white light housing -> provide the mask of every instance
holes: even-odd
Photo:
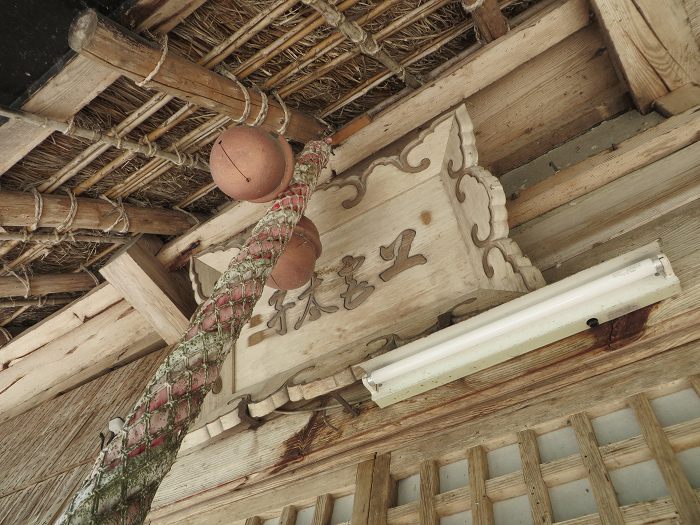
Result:
[[[587,329],[591,325],[606,322],[669,297],[680,292],[680,285],[665,255],[661,254],[658,242],[646,246],[590,268],[558,282],[529,293],[481,314],[360,364],[365,373],[363,382],[378,405],[384,407],[510,359]]]

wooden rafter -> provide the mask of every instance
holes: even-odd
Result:
[[[242,86],[232,81],[167,50],[164,43],[162,48],[141,38],[91,10],[86,12],[74,21],[69,38],[70,47],[78,53],[114,70],[142,85],[145,81],[152,88],[214,110],[231,117],[275,131],[286,130],[285,134],[291,138],[302,142],[319,137],[325,128],[315,119],[293,109],[287,109],[278,101],[253,90],[247,90],[247,98]]]

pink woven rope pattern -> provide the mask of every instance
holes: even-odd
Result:
[[[158,369],[141,397],[128,415],[123,429],[100,454],[90,475],[56,523],[62,524],[109,524],[130,525],[143,523],[159,484],[174,462],[182,440],[199,413],[204,398],[219,374],[220,367],[251,315],[255,304],[261,295],[268,276],[305,209],[316,184],[320,172],[327,162],[330,149],[325,142],[315,141],[309,143],[298,157],[290,187],[274,201],[264,217],[259,221],[243,248],[217,282],[210,298],[202,303],[191,319],[189,328]]]

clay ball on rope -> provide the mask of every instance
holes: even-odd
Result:
[[[291,148],[285,139],[280,135],[250,126],[236,126],[224,131],[216,140],[210,154],[210,169],[214,182],[226,194],[233,199],[261,203],[271,201],[287,188],[293,175],[294,165],[294,156]],[[299,288],[307,283],[313,275],[316,260],[320,257],[322,248],[318,230],[310,219],[302,217],[284,251],[280,256],[265,285],[276,289],[287,290]]]
[[[294,157],[292,149],[284,137],[255,127],[245,126],[234,126],[225,131],[216,139],[210,154],[210,169],[214,182],[225,194],[234,199],[258,203],[269,202],[287,188],[292,177],[294,166]]]

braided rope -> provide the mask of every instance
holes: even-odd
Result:
[[[124,427],[100,453],[90,475],[58,520],[59,525],[120,523],[139,524],[143,522],[160,483],[174,462],[183,439],[198,415],[204,398],[219,375],[220,368],[251,315],[271,271],[303,213],[316,184],[320,171],[327,162],[331,150],[325,142],[315,141],[309,143],[298,157],[290,187],[278,197],[255,227],[242,249],[216,283],[210,298],[201,304],[193,316],[187,331],[155,373],[145,391],[125,419]]]
[[[136,86],[143,87],[152,80],[159,71],[165,60],[168,52],[168,37],[166,33],[163,37],[161,53],[161,57],[151,72],[141,81],[136,83]]]
[[[35,202],[34,219],[34,223],[30,226],[30,230],[33,231],[39,227],[39,223],[43,212],[43,208],[44,204],[42,195],[39,193],[35,187],[31,188],[34,198]]]
[[[111,199],[105,195],[100,195],[99,197],[104,200],[111,204],[117,212],[118,215],[117,218],[112,225],[102,231],[105,233],[111,233],[115,227],[121,222],[123,223],[123,228],[117,232],[120,233],[127,233],[130,227],[130,223],[128,215],[122,201],[121,197],[117,198],[116,202]]]

